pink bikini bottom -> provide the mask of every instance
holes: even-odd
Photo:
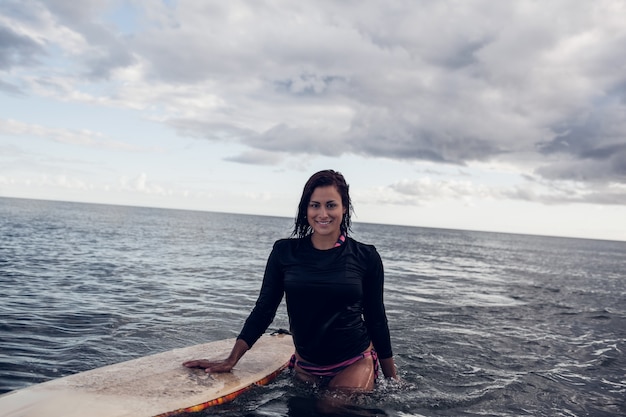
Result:
[[[322,365],[312,364],[304,361],[298,360],[294,354],[291,358],[289,364],[289,368],[293,369],[296,365],[308,373],[315,376],[326,377],[332,378],[351,365],[366,357],[372,357],[374,364],[374,371],[375,379],[377,378],[379,373],[378,360],[375,350],[371,350],[360,354],[357,356],[336,364],[326,365]]]

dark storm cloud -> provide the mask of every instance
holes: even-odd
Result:
[[[369,156],[380,156],[394,159],[421,160],[463,165],[468,161],[484,160],[505,152],[498,143],[476,137],[448,131],[443,127],[439,130],[434,129],[434,125],[424,122],[411,121],[401,118],[397,118],[397,114],[390,117],[377,118],[371,115],[367,116],[356,116],[347,137],[350,152],[357,154]]]
[[[15,66],[30,66],[38,64],[40,56],[45,54],[44,48],[26,36],[17,33],[12,29],[2,25],[0,21],[0,70],[8,70]],[[2,8],[0,8],[0,13],[2,13]]]
[[[270,152],[254,151],[248,151],[250,152],[245,152],[236,156],[234,156],[223,158],[224,160],[234,162],[245,164],[254,165],[262,165],[273,166],[281,162],[282,158],[279,154]]]
[[[547,178],[558,179],[571,179],[594,182],[611,181],[626,182],[626,104],[615,95],[609,102],[598,106],[589,114],[569,122],[563,127],[564,131],[548,142],[539,144],[540,151],[549,156],[562,156],[558,160],[542,167],[537,170],[539,174]]]
[[[626,53],[626,27],[623,23],[623,1],[572,2],[568,0],[497,2],[491,0],[455,1],[428,1],[352,2],[209,2],[177,1],[175,8],[162,2],[132,3],[138,12],[136,31],[129,35],[101,16],[127,4],[108,1],[30,0],[27,8],[15,1],[2,4],[16,22],[38,22],[47,29],[40,33],[16,32],[11,26],[0,26],[0,70],[33,63],[56,48],[61,49],[67,65],[64,82],[78,75],[83,79],[110,80],[122,69],[133,75],[121,79],[107,98],[133,103],[133,108],[163,108],[156,118],[185,136],[235,143],[248,148],[241,155],[228,157],[233,162],[266,164],[281,160],[286,155],[335,157],[347,154],[464,166],[479,162],[504,163],[548,181],[576,181],[587,186],[586,198],[615,201],[612,191],[593,193],[594,188],[626,182]],[[56,96],[67,90],[55,88],[56,80],[41,74],[32,84]],[[0,87],[6,90],[21,84],[6,80]],[[539,198],[519,189],[518,198]],[[75,35],[74,44],[67,40],[67,33]]]
[[[89,46],[78,58],[82,63],[82,72],[87,78],[106,79],[110,77],[112,71],[130,66],[134,63],[135,59],[128,47],[129,37],[114,31],[112,27],[100,21],[100,13],[107,11],[110,6],[110,2],[104,1],[86,1],[78,2],[70,0],[53,0],[46,3],[49,8],[63,25],[82,35]]]
[[[260,135],[248,137],[244,142],[258,149],[276,152],[283,152],[287,151],[297,153],[331,156],[339,156],[346,150],[341,148],[341,142],[334,139],[336,139],[331,133],[309,129],[292,128],[286,125],[282,124],[273,127]]]
[[[116,40],[115,41],[107,42],[102,46],[103,49],[89,53],[85,58],[85,65],[86,69],[85,74],[88,78],[102,79],[106,79],[110,78],[112,71],[132,65],[135,61],[134,57],[122,46],[123,42]],[[119,42],[120,48],[111,45]]]
[[[31,0],[21,1],[8,1],[0,4],[0,12],[22,24],[16,26],[22,28],[19,33],[14,29],[2,25],[0,20],[0,69],[7,69],[14,66],[32,66],[42,64],[43,58],[52,58],[49,48],[59,47],[66,50],[66,54],[72,57],[82,76],[89,78],[108,78],[113,70],[134,64],[134,57],[127,47],[127,40],[98,20],[99,14],[109,6],[107,1],[86,1],[82,2],[58,0],[39,2]],[[80,37],[86,47],[79,49],[67,45],[71,42],[76,42]],[[58,38],[48,38],[48,33],[55,33]]]

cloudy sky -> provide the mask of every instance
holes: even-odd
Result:
[[[330,168],[342,171],[350,184],[358,221],[490,231],[626,240],[626,0],[519,0],[251,1],[135,0],[0,0],[0,196],[208,210],[293,217],[305,179],[318,170]]]

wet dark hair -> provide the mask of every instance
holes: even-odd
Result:
[[[351,231],[351,217],[353,209],[349,193],[349,186],[342,174],[333,170],[324,170],[313,174],[305,184],[296,215],[294,229],[291,236],[301,237],[309,235],[313,231],[306,218],[307,210],[312,195],[316,187],[335,186],[341,197],[343,206],[346,210],[342,218],[340,228],[341,232],[347,236],[349,231]]]

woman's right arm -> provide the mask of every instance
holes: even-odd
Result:
[[[237,339],[230,354],[227,359],[216,361],[212,361],[204,359],[187,361],[183,363],[183,366],[190,368],[202,368],[208,373],[219,373],[230,372],[237,363],[250,348],[246,342],[242,339]]]
[[[282,272],[277,253],[277,245],[275,244],[267,262],[260,293],[254,308],[248,317],[243,327],[229,356],[225,360],[213,361],[203,359],[187,361],[182,364],[190,368],[202,368],[209,372],[229,372],[265,331],[272,321],[284,294]]]
[[[259,295],[253,309],[246,320],[242,329],[237,339],[243,339],[251,348],[267,329],[274,319],[277,309],[284,295],[284,274],[281,259],[285,246],[278,241],[275,244],[268,258]]]

